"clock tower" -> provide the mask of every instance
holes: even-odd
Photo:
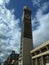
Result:
[[[19,61],[19,65],[31,65],[31,61],[30,52],[33,48],[32,37],[32,32],[31,19],[31,12],[27,6],[25,6],[23,10],[22,21],[22,25],[21,38],[20,50]]]

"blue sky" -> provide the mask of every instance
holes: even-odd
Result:
[[[18,52],[19,54],[20,43],[21,33],[22,19],[21,20],[22,16],[23,8],[24,6],[28,6],[29,8],[32,12],[31,17],[32,29],[33,41],[34,47],[38,46],[44,42],[48,40],[49,40],[49,0],[0,0],[0,61],[5,61],[8,56],[11,52],[13,50],[15,50],[17,54]]]

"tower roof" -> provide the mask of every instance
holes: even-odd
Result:
[[[27,7],[29,6],[24,6],[24,8],[22,9],[27,10],[30,12],[32,11]]]
[[[29,9],[28,6],[24,6],[24,9]]]

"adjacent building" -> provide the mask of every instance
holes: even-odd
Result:
[[[49,65],[49,41],[46,41],[46,42],[42,44],[36,48],[30,51],[32,60],[32,65]]]

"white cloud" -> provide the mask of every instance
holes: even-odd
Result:
[[[33,5],[35,6],[36,4],[36,6],[40,7],[40,1],[42,0],[32,0]]]
[[[49,5],[49,1],[45,2],[44,2],[42,6],[42,7],[45,11],[47,9]]]
[[[43,10],[47,8],[49,5],[49,1],[45,2],[42,2],[42,0],[32,0],[33,6],[40,8],[44,9]]]
[[[5,3],[9,3],[10,0],[0,0],[0,5],[5,5]]]
[[[20,39],[20,35],[21,31],[20,33],[21,28],[19,27],[20,19],[18,18],[19,19],[15,19],[14,10],[15,9],[11,10],[8,10],[5,6],[5,4],[9,2],[11,0],[0,0],[0,51],[2,51],[0,54],[0,59],[4,61],[5,61],[5,60],[9,54],[10,54],[12,50],[15,50],[18,54],[19,50]],[[4,4],[3,5],[3,3],[4,3]]]
[[[47,10],[48,7],[46,4],[45,6],[43,6],[40,10],[39,8],[37,12],[36,13],[36,18],[40,25],[38,29],[34,31],[33,32],[33,37],[34,47],[36,44],[36,46],[48,40],[49,40],[49,13],[45,14],[42,13]],[[47,7],[45,7],[46,5]],[[33,24],[33,21],[32,22]]]

